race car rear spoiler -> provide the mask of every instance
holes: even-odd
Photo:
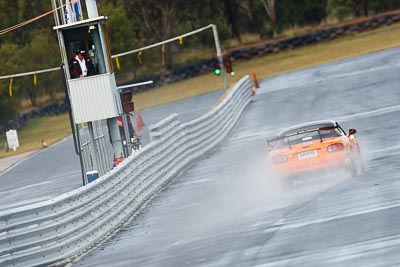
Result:
[[[307,133],[314,132],[318,131],[321,142],[323,141],[320,132],[320,130],[332,130],[338,128],[338,126],[337,124],[333,126],[321,127],[313,128],[302,130],[297,131],[293,132],[290,132],[286,134],[282,134],[282,135],[267,139],[267,146],[271,149],[273,149],[274,146],[277,141],[294,136],[301,134]],[[288,138],[288,143],[290,149],[291,147],[290,142]]]

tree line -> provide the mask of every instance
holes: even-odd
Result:
[[[155,0],[97,0],[99,14],[108,16],[107,31],[110,43],[111,53],[115,54],[165,40],[210,24],[216,24],[223,47],[225,41],[234,39],[239,44],[243,43],[243,36],[254,35],[260,40],[270,39],[293,27],[317,26],[329,19],[340,21],[351,18],[373,15],[387,11],[400,8],[400,0],[302,0],[204,0],[200,1],[172,0],[159,1]],[[53,30],[54,22],[53,16],[49,15],[35,22],[1,35],[0,36],[0,76],[50,68],[60,66],[61,60],[56,34]],[[9,123],[21,109],[21,101],[28,98],[34,107],[38,97],[45,96],[55,99],[57,92],[62,92],[63,86],[58,71],[39,75],[35,77],[29,76],[12,79],[12,85],[10,80],[0,80],[0,124]],[[178,58],[177,54],[182,50],[176,42],[165,46],[163,53],[159,52],[146,55],[148,61],[161,61],[159,57],[163,57],[163,64],[153,64],[152,68],[144,66],[140,60],[125,60],[123,69],[118,71],[122,80],[136,78],[139,72],[152,73],[169,69],[180,64],[184,64],[191,60],[197,60],[197,56]],[[40,1],[30,1],[18,0],[14,1],[0,0],[0,30],[2,30],[42,14],[52,9],[50,0]],[[211,47],[214,41],[209,35],[201,33],[185,41],[185,49],[190,49],[191,53],[201,47]]]

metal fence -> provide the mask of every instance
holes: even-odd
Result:
[[[0,266],[35,266],[56,263],[65,263],[89,250],[96,244],[108,238],[125,224],[168,183],[179,175],[186,167],[200,156],[214,147],[226,137],[250,102],[250,94],[252,83],[248,76],[244,76],[232,89],[218,106],[203,116],[187,123],[179,123],[176,113],[150,127],[151,143],[132,155],[109,172],[93,182],[85,186],[50,200],[0,212]]]
[[[89,134],[89,130],[87,129],[87,125],[83,124],[80,130],[81,146],[81,152],[83,164],[84,172],[85,173],[92,170],[97,170],[100,176],[103,175],[110,170],[112,165],[106,149],[106,142],[108,142],[104,133],[104,129],[105,125],[103,125],[104,121],[97,121],[93,122],[94,128],[95,146],[96,152],[99,158],[98,161],[99,166],[95,167],[94,163],[94,159],[92,157],[93,145],[90,140]]]

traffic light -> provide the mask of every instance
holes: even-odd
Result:
[[[132,91],[125,91],[121,92],[121,97],[123,113],[126,114],[131,112],[134,111],[134,104],[132,100]]]
[[[224,65],[226,69],[226,72],[232,74],[230,75],[234,75],[234,73],[232,68],[231,57],[229,55],[225,55],[227,56],[224,56]]]
[[[219,76],[221,74],[221,70],[218,60],[218,58],[214,57],[213,60],[213,71],[214,75]]]

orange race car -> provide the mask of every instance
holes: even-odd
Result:
[[[349,171],[353,174],[361,174],[363,167],[362,159],[359,144],[354,135],[358,131],[352,127],[347,134],[337,122],[329,120],[324,121],[318,121],[294,126],[283,131],[276,137],[268,139],[269,160],[278,169],[279,173],[286,177],[291,177],[305,173],[314,172],[314,171],[343,169]]]

